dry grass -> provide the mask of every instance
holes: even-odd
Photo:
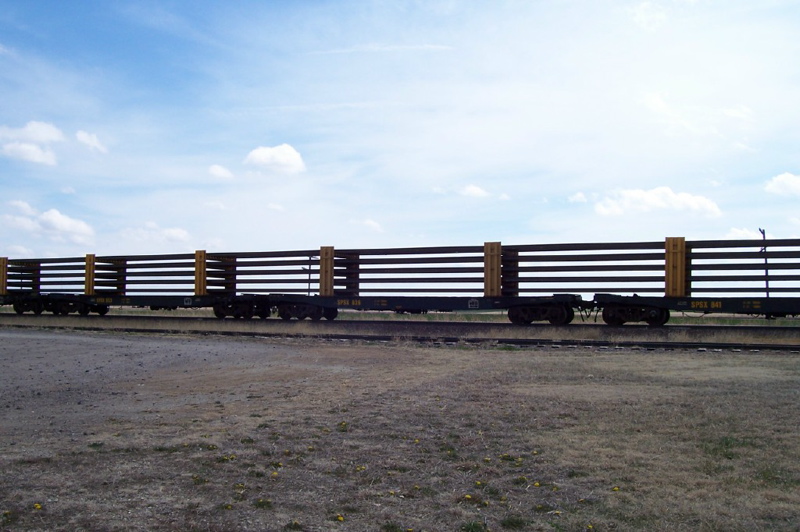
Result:
[[[2,527],[11,530],[349,530],[353,531],[608,530],[797,530],[800,501],[800,359],[797,355],[576,349],[509,349],[335,344],[318,342],[0,332],[0,364],[18,379],[0,383],[0,506]]]

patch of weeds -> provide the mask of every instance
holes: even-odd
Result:
[[[284,525],[283,530],[287,530],[302,531],[304,530],[304,527],[296,520],[294,520]]]
[[[224,503],[219,506],[219,508],[220,510],[225,511],[229,511],[234,509],[234,505],[231,503]]]
[[[511,515],[501,520],[500,525],[504,528],[508,529],[517,530],[525,528],[528,524],[528,520],[523,517],[519,515]]]
[[[729,473],[735,469],[734,466],[717,462],[713,460],[707,460],[697,469],[702,473],[709,476],[714,476],[725,473]]]
[[[471,521],[462,524],[459,529],[460,531],[465,532],[484,532],[489,530],[485,524],[478,521]]]
[[[485,503],[483,499],[478,495],[467,494],[460,498],[459,497],[459,502],[463,502],[467,504],[477,505],[488,505],[488,502]]]
[[[384,532],[403,532],[404,528],[399,525],[395,523],[391,522],[388,522],[383,525],[382,525],[380,530]]]
[[[454,460],[459,458],[456,448],[450,445],[444,445],[439,448],[441,452],[445,453],[446,458],[449,459]]]
[[[757,480],[765,484],[772,486],[800,486],[800,479],[792,477],[792,476],[789,472],[780,470],[771,465],[758,471],[756,475]]]
[[[498,456],[501,461],[512,463],[516,467],[522,467],[523,458],[520,456],[514,456],[508,453],[504,453]]]
[[[589,473],[584,471],[572,469],[570,469],[567,473],[567,478],[579,478],[588,477]]]
[[[181,449],[177,446],[158,446],[154,447],[154,452],[157,452],[174,453],[179,451]]]
[[[4,525],[10,525],[14,523],[18,520],[18,515],[14,512],[10,510],[7,510],[2,513],[2,517],[0,521],[0,524]]]
[[[249,437],[245,437],[240,440],[240,443],[245,444],[254,444],[255,442],[255,440],[253,438]]]
[[[519,486],[523,486],[528,484],[528,478],[524,476],[519,476],[512,480],[512,484]]]
[[[19,463],[27,465],[44,464],[48,464],[53,462],[53,458],[46,456],[42,457],[24,458],[19,460]]]
[[[337,426],[337,431],[342,432],[348,432],[349,428],[349,424],[345,421],[341,421]]]
[[[554,511],[555,511],[555,507],[547,503],[542,503],[535,506],[534,505],[533,511],[537,513],[548,513]]]
[[[438,492],[434,489],[428,486],[423,487],[419,488],[415,486],[415,491],[419,491],[420,495],[427,497],[433,497],[438,495]]]
[[[253,502],[253,506],[258,509],[271,509],[273,506],[272,500],[260,498]]]
[[[91,442],[93,443],[89,443],[88,446],[89,448],[97,450],[102,448],[104,445],[104,443],[102,442]]]
[[[194,474],[196,475],[192,475],[192,480],[195,485],[202,485],[207,483],[210,481],[206,478],[200,476],[200,475]]]
[[[753,446],[751,441],[730,436],[725,436],[714,440],[705,442],[702,445],[703,451],[710,456],[731,460],[738,458],[739,454],[734,450],[742,447]]]

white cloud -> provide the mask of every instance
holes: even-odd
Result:
[[[599,214],[609,216],[628,214],[634,212],[649,212],[658,210],[689,211],[695,212],[708,217],[721,217],[721,211],[715,202],[705,197],[683,193],[676,193],[668,187],[658,187],[650,190],[634,189],[618,191],[604,198],[595,204],[595,211]]]
[[[41,228],[40,224],[33,218],[25,216],[3,215],[3,222],[5,226],[21,231],[32,233],[38,233]]]
[[[223,211],[227,209],[224,203],[219,201],[208,201],[204,203],[204,206],[209,208],[215,210]]]
[[[38,144],[47,144],[55,142],[61,142],[65,140],[64,134],[55,126],[49,123],[36,121],[30,121],[22,128],[15,129],[4,126],[0,126],[0,140],[10,140],[15,141],[30,142]]]
[[[186,229],[174,227],[175,228],[162,228],[155,222],[145,222],[143,227],[123,229],[122,234],[123,238],[129,240],[146,243],[150,245],[154,244],[175,243],[187,243],[190,239],[190,234]]]
[[[251,151],[244,160],[244,164],[257,166],[269,171],[287,174],[293,174],[305,171],[305,165],[299,152],[286,143],[273,147],[259,147]]]
[[[578,192],[568,197],[568,201],[571,203],[585,203],[589,201],[583,192]]]
[[[76,134],[76,137],[78,141],[87,146],[93,151],[97,151],[104,154],[108,152],[107,148],[102,144],[96,134],[91,134],[83,130],[79,130]]]
[[[52,166],[57,164],[55,153],[45,145],[52,143],[64,141],[64,135],[58,128],[51,124],[43,122],[31,121],[22,128],[15,129],[0,125],[0,140],[6,141],[2,147],[2,154],[7,157]]]
[[[671,103],[668,99],[668,95],[658,92],[645,94],[641,102],[654,114],[658,117],[659,121],[667,127],[667,134],[675,135],[685,131],[697,135],[718,135],[717,128],[708,123],[708,115],[714,112],[698,108],[689,108]]]
[[[18,258],[29,258],[33,257],[34,253],[31,249],[24,246],[16,245],[12,245],[7,248],[11,257]]]
[[[2,145],[2,154],[8,157],[50,166],[54,166],[58,163],[55,154],[52,150],[45,148],[35,144],[20,142],[12,142]]]
[[[779,195],[783,195],[800,196],[800,176],[798,176],[787,172],[774,177],[767,182],[765,189],[768,192]]]
[[[208,173],[213,176],[220,179],[230,179],[234,178],[234,174],[230,170],[225,167],[220,165],[215,164],[208,167]]]
[[[20,200],[13,200],[7,203],[12,206],[19,210],[23,214],[27,216],[34,216],[38,213],[31,205],[24,201]]]
[[[455,49],[451,46],[431,44],[409,45],[398,45],[375,43],[366,44],[347,48],[334,49],[315,52],[312,54],[339,54],[362,53],[410,52],[427,51],[451,51]]]
[[[52,238],[59,241],[66,240],[78,244],[87,245],[93,243],[94,231],[90,225],[82,221],[63,214],[55,209],[50,209],[39,216],[38,220],[45,232]]]
[[[64,215],[56,209],[51,209],[41,214],[24,201],[16,200],[9,203],[23,214],[19,216],[11,215],[4,215],[3,220],[5,225],[34,236],[44,236],[56,242],[67,242],[80,245],[91,245],[94,240],[94,230],[87,222]]]
[[[363,220],[351,220],[350,223],[363,226],[368,228],[375,232],[383,233],[384,231],[383,227],[376,221],[371,219],[365,219]]]
[[[652,31],[657,29],[667,21],[667,13],[663,7],[657,3],[649,1],[645,1],[640,3],[631,9],[631,14],[637,25],[647,30]]]
[[[464,196],[472,197],[477,198],[482,198],[490,196],[488,192],[482,188],[476,185],[471,184],[461,189],[460,194]]]
[[[721,112],[726,116],[743,120],[752,120],[754,114],[752,109],[744,105],[739,105],[738,107],[725,109]]]

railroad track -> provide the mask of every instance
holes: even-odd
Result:
[[[524,346],[546,345],[561,346],[593,346],[655,348],[678,348],[800,351],[800,327],[777,327],[761,325],[669,325],[662,327],[649,327],[641,325],[626,325],[619,327],[588,323],[557,327],[548,325],[521,326],[503,323],[424,321],[388,321],[346,320],[324,321],[243,320],[189,317],[137,316],[122,315],[86,316],[19,315],[0,312],[0,327],[47,328],[78,330],[126,332],[232,335],[271,337],[299,337],[370,341],[406,341],[441,344],[488,344]]]

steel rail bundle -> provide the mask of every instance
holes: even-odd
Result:
[[[229,253],[196,252],[180,254],[21,259],[0,258],[0,305],[12,305],[16,313],[106,314],[112,306],[149,307],[155,309],[211,307],[218,318],[266,318],[274,314],[283,319],[335,319],[340,309],[404,312],[506,310],[510,321],[521,325],[543,320],[555,325],[569,324],[577,313],[601,312],[605,323],[615,326],[634,321],[663,326],[673,311],[762,315],[769,318],[800,315],[800,239],[691,241],[674,236],[657,242],[509,245],[489,241],[482,246],[361,249],[337,249],[327,246],[312,250]]]

